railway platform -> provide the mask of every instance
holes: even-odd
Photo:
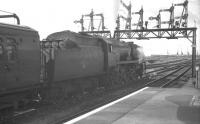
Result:
[[[147,87],[133,93],[118,100],[96,109],[90,112],[85,114],[65,123],[66,124],[74,123],[79,124],[200,124],[200,89],[194,88],[191,82],[189,82],[178,88],[155,88]]]

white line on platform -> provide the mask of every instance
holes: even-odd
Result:
[[[14,116],[17,116],[28,113],[29,112],[31,112],[37,110],[33,108],[31,109],[25,110],[23,111],[15,112]]]
[[[64,124],[72,124],[77,122],[83,119],[96,113],[106,108],[115,104],[128,98],[139,93],[140,92],[148,88],[149,87],[144,87],[146,88],[143,88],[128,95],[121,98],[110,103],[98,108],[91,111],[85,114],[71,120],[67,122],[62,123]]]

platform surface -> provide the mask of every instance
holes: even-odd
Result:
[[[200,124],[200,90],[192,87],[192,85],[187,85],[180,88],[164,88],[166,89],[158,88],[147,88],[144,90],[112,105],[83,118],[78,121],[73,121],[77,124]]]

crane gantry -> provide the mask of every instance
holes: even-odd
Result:
[[[120,2],[127,11],[128,12],[127,17],[121,16],[123,15],[120,16],[118,16],[126,21],[125,28],[127,30],[131,30],[132,24],[131,26],[132,19],[132,15],[131,17],[132,13],[132,5],[130,1],[129,5],[127,5],[121,0]]]
[[[145,21],[145,28],[144,25],[144,18],[143,20],[144,12],[143,7],[137,12],[132,12],[132,8],[131,1],[128,6],[121,0],[120,2],[127,11],[128,12],[126,17],[119,15],[118,16],[116,20],[116,25],[117,25],[113,36],[111,36],[111,32],[109,30],[105,31],[104,24],[104,18],[102,18],[102,29],[94,32],[94,28],[92,24],[93,20],[92,19],[94,15],[92,11],[88,16],[91,18],[91,25],[90,31],[85,31],[83,26],[84,16],[82,16],[82,20],[76,21],[82,24],[82,28],[81,33],[85,33],[90,35],[106,37],[106,38],[125,39],[132,39],[143,40],[141,39],[164,38],[170,39],[187,38],[192,44],[192,75],[193,79],[195,76],[195,72],[196,52],[196,32],[197,28],[195,27],[188,27],[188,0],[186,0],[182,3],[174,4],[172,4],[170,8],[166,9],[161,9],[156,16],[152,16],[148,18],[148,21]],[[147,26],[149,21],[154,21],[154,19],[157,23],[155,27],[156,28],[150,28]],[[177,16],[174,14],[176,14],[175,9],[177,7],[182,7],[183,9],[181,15]],[[132,24],[132,15],[139,15],[139,18],[137,23]],[[163,21],[162,18],[164,12],[166,12],[170,14],[170,16],[168,20]],[[120,19],[126,20],[125,21],[125,26],[123,29],[121,26],[124,21],[120,21]],[[164,29],[164,25],[168,25],[168,27]],[[136,26],[136,29],[132,28],[132,26]]]
[[[137,12],[132,12],[132,15],[139,15],[139,19],[138,22],[133,24],[134,27],[135,25],[137,30],[139,26],[139,29],[144,29],[144,25],[143,16],[144,10],[143,12],[143,7],[141,7],[141,9]],[[146,27],[147,27],[147,26],[146,25]]]
[[[97,28],[94,27],[94,17],[100,17],[101,19],[99,20],[101,20],[98,27],[98,31],[99,31],[101,26],[101,30],[104,31],[106,28],[104,22],[104,15],[102,13],[96,14],[94,14],[93,8],[89,14],[82,15],[80,20],[75,20],[74,22],[75,24],[80,23],[81,25],[81,31],[84,32],[85,30],[84,24],[86,16],[87,17],[91,18],[90,19],[89,28],[88,26],[88,31],[93,31]]]

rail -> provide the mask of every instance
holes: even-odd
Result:
[[[160,87],[164,87],[163,88],[168,86],[174,82],[175,81],[179,79],[180,78],[192,68],[190,67],[188,68],[183,72],[176,77],[165,83]]]
[[[147,86],[160,87],[162,87],[160,88],[165,87],[181,77],[188,71],[192,68],[191,67],[189,64],[188,66],[184,67],[186,66],[182,66],[179,68],[164,76],[160,78],[147,83],[144,85]],[[182,70],[184,69],[187,68],[187,71],[185,71],[180,74],[174,78],[170,80],[168,79],[166,78],[168,78],[174,74],[176,74]]]

